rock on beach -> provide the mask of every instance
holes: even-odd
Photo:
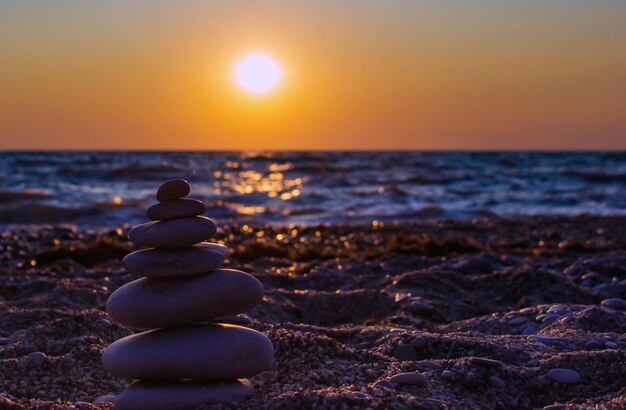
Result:
[[[228,254],[228,248],[220,244],[204,242],[188,248],[178,249],[159,249],[153,248],[136,251],[123,258],[123,264],[127,271],[140,276],[157,278],[162,277],[169,277],[195,275],[208,272],[219,267],[226,258]]]
[[[190,187],[189,183],[185,180],[181,179],[173,179],[165,182],[159,187],[157,191],[156,198],[159,202],[163,202],[170,201],[187,196],[190,192]]]
[[[142,278],[126,284],[114,291],[107,300],[106,307],[107,311],[112,318],[126,326],[145,328],[156,328],[197,323],[242,313],[252,308],[261,301],[263,294],[263,286],[255,277],[242,271],[227,269],[220,269],[205,274],[193,276],[164,278]]]
[[[146,331],[117,340],[108,347],[103,354],[102,360],[104,369],[116,376],[137,379],[153,380],[164,379],[194,379],[208,381],[230,380],[251,377],[269,368],[274,352],[273,345],[267,337],[258,331],[234,325],[220,324],[200,324],[181,327],[176,327]]]
[[[221,403],[231,403],[253,394],[254,386],[246,379],[216,383],[210,383],[194,381],[181,381],[164,383],[139,381],[132,384],[122,393],[118,396],[115,402],[115,410],[151,409],[156,410],[185,409],[193,409],[200,406]]]
[[[185,248],[202,242],[213,237],[217,230],[216,224],[209,218],[201,216],[196,216],[165,221],[151,222],[135,226],[129,233],[129,239],[137,245],[142,246],[160,248]]]
[[[148,208],[146,215],[149,219],[156,221],[163,220],[168,220],[194,216],[204,214],[206,211],[206,206],[200,201],[193,199],[181,198],[170,201],[158,203]]]

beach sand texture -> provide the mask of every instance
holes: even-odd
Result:
[[[265,299],[249,313],[249,326],[269,336],[276,354],[270,369],[250,379],[255,386],[254,395],[230,408],[325,408],[528,409],[563,403],[574,409],[624,407],[626,371],[626,312],[622,299],[626,290],[626,220],[622,217],[555,217],[519,219],[479,219],[470,221],[313,227],[228,226],[214,238],[232,248],[226,265],[252,273],[264,284]],[[110,408],[111,403],[90,404],[101,395],[119,394],[129,381],[106,373],[99,360],[106,345],[135,331],[109,319],[104,304],[111,291],[138,277],[124,272],[120,259],[134,249],[126,237],[127,229],[97,232],[63,225],[7,230],[0,239],[0,393],[4,408]]]

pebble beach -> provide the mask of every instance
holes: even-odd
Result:
[[[219,225],[214,241],[231,248],[224,265],[253,274],[265,287],[263,299],[256,307],[233,320],[267,335],[275,349],[271,367],[250,379],[256,390],[252,396],[233,405],[217,405],[209,408],[304,408],[529,409],[623,409],[626,403],[626,352],[626,218],[622,216],[551,216],[518,218],[486,217],[473,219],[319,225],[285,225],[229,223]],[[6,227],[0,238],[0,407],[10,409],[108,409],[131,380],[113,376],[102,368],[102,351],[114,341],[141,330],[117,323],[105,311],[106,298],[119,287],[139,277],[123,268],[122,257],[137,249],[127,238],[131,225],[103,229],[63,224]]]

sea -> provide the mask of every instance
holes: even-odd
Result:
[[[146,221],[145,209],[156,202],[155,193],[161,183],[171,178],[184,178],[192,184],[191,197],[204,201],[208,207],[207,215],[219,222],[287,225],[350,224],[441,219],[466,219],[486,217],[514,218],[535,215],[626,215],[626,152],[351,152],[328,152],[0,152],[0,226],[19,224],[72,224],[92,226],[122,226]]]

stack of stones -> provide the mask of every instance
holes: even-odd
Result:
[[[251,394],[254,388],[246,378],[266,370],[270,365],[273,355],[273,346],[266,336],[254,330],[231,324],[238,315],[254,307],[263,297],[263,287],[255,277],[241,271],[218,268],[227,256],[228,250],[224,245],[203,242],[216,234],[216,225],[211,219],[201,216],[207,209],[201,201],[184,198],[190,191],[189,184],[183,180],[170,180],[163,184],[157,192],[158,203],[147,210],[147,217],[154,221],[134,227],[128,236],[136,245],[150,248],[131,253],[124,258],[123,263],[127,270],[143,277],[118,288],[108,299],[106,308],[112,318],[129,327],[152,329],[117,340],[106,349],[102,358],[104,368],[115,376],[136,379],[116,400],[116,409],[175,409],[194,408],[202,405],[233,402]]]

